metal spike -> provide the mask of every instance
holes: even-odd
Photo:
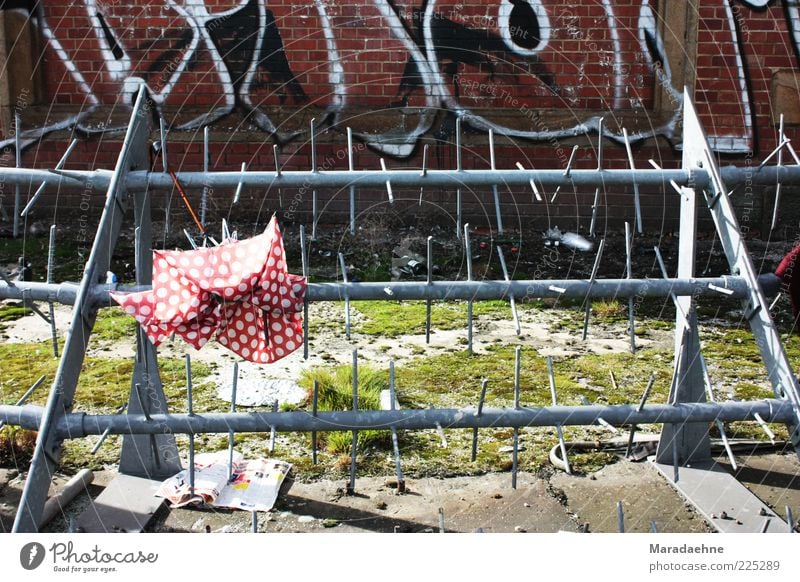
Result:
[[[345,306],[345,325],[346,337],[349,341],[350,337],[351,326],[350,319],[350,306],[349,293],[345,290],[344,294]],[[345,263],[343,254],[339,253],[338,255],[344,283],[348,284],[347,268]]]
[[[386,187],[389,203],[393,203],[394,199],[390,180],[386,180]],[[385,161],[382,157],[380,160],[381,168],[383,172],[387,172]]]
[[[643,232],[640,199],[640,193],[638,183],[634,180],[634,194],[635,212],[637,231],[641,236]],[[627,130],[623,127],[623,135],[629,162],[630,168],[633,172],[636,169],[632,152],[632,150]]]
[[[429,286],[432,282],[432,274],[433,268],[432,255],[433,237],[428,235],[427,242],[427,283]],[[426,322],[425,326],[426,340],[426,344],[430,344],[431,324],[431,300],[429,297],[426,301]]]
[[[233,200],[233,204],[238,204],[241,194],[243,187],[244,174],[246,173],[246,169],[247,165],[244,161],[241,166],[241,173],[242,175],[236,189]]]

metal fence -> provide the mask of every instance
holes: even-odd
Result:
[[[547,170],[464,170],[459,166],[453,170],[383,170],[310,171],[265,171],[153,173],[149,168],[149,123],[143,112],[144,93],[140,91],[115,169],[90,172],[14,168],[0,169],[0,180],[26,187],[41,185],[24,209],[15,208],[15,218],[31,209],[45,187],[76,186],[106,191],[105,205],[80,284],[52,282],[53,237],[46,283],[5,280],[0,283],[0,298],[73,305],[72,319],[45,407],[18,404],[0,406],[0,421],[40,431],[14,526],[16,532],[37,532],[62,441],[92,435],[124,434],[119,471],[158,479],[181,470],[174,434],[189,434],[189,469],[193,478],[194,435],[201,432],[350,431],[354,432],[349,488],[356,487],[356,446],[358,430],[391,429],[399,484],[403,482],[397,430],[472,428],[474,456],[479,428],[514,427],[512,484],[516,485],[518,428],[533,426],[556,426],[566,467],[570,468],[561,427],[569,425],[662,423],[664,428],[654,463],[673,468],[667,478],[678,485],[682,469],[710,459],[708,425],[726,421],[778,422],[787,424],[794,449],[800,447],[800,392],[742,237],[726,184],[800,182],[800,163],[789,141],[781,138],[779,147],[789,150],[799,165],[718,169],[688,95],[684,96],[683,167],[664,170],[651,161],[651,169],[608,170],[602,167],[602,139],[598,145],[598,168],[589,170],[567,168]],[[306,302],[345,300],[348,337],[350,300],[425,300],[429,306],[426,330],[430,331],[430,301],[444,299],[466,300],[468,350],[472,350],[472,303],[488,299],[509,299],[516,321],[516,301],[528,298],[565,297],[569,298],[628,298],[631,346],[635,345],[633,297],[671,297],[676,306],[675,369],[667,404],[646,404],[649,387],[638,404],[607,406],[558,406],[552,363],[548,360],[553,406],[534,408],[519,406],[520,353],[517,349],[514,408],[484,407],[485,383],[475,408],[358,411],[357,352],[353,353],[353,410],[321,413],[314,404],[312,411],[249,413],[196,413],[192,411],[191,371],[187,357],[188,414],[169,413],[159,377],[156,350],[140,329],[137,333],[137,350],[129,401],[125,414],[104,415],[73,412],[75,391],[98,310],[111,304],[108,294],[112,287],[103,282],[128,209],[134,207],[136,282],[116,290],[149,290],[152,276],[150,191],[174,187],[176,179],[185,189],[204,189],[201,209],[206,209],[205,191],[210,187],[263,187],[346,188],[381,187],[391,201],[394,188],[440,186],[454,188],[493,187],[498,231],[503,231],[497,186],[528,186],[539,200],[546,190],[570,186],[626,185],[634,188],[635,226],[641,231],[640,186],[666,187],[666,195],[681,198],[680,247],[677,277],[669,278],[658,253],[663,279],[637,279],[631,274],[631,230],[626,227],[627,278],[597,279],[602,242],[590,278],[581,280],[510,280],[500,251],[504,281],[473,280],[469,230],[457,220],[456,233],[462,238],[468,270],[467,280],[364,283],[342,282],[309,284]],[[739,299],[761,352],[775,397],[753,402],[711,402],[708,374],[700,349],[694,301],[705,294]],[[733,275],[695,278],[694,266],[698,202],[704,202],[713,220]],[[308,275],[305,230],[301,230],[304,275]],[[355,197],[351,195],[350,229],[355,231]],[[57,350],[55,323],[51,310],[49,318]],[[308,335],[306,326],[304,353],[308,356]],[[394,391],[393,368],[390,389]]]

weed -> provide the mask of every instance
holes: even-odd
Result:
[[[330,411],[353,410],[353,375],[351,366],[338,366],[333,368],[316,368],[304,371],[301,376],[300,385],[307,389],[306,407],[311,402],[314,382],[318,383],[318,409],[322,411]],[[367,366],[359,366],[358,371],[358,406],[360,410],[376,410],[380,408],[380,391],[388,386],[388,372],[376,370]],[[346,455],[351,452],[352,432],[339,432],[333,431],[317,435],[330,453]],[[368,430],[358,432],[358,450],[373,446],[388,446],[390,432]]]
[[[0,466],[5,467],[12,467],[20,469],[27,467],[33,455],[37,436],[36,432],[23,429],[17,426],[6,425],[0,431]]]

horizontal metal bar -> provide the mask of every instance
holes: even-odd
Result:
[[[111,434],[212,433],[247,432],[268,432],[273,428],[278,432],[342,431],[395,428],[405,430],[435,429],[438,425],[448,429],[468,428],[591,425],[601,418],[615,426],[638,424],[753,420],[757,414],[768,422],[786,423],[794,418],[791,404],[776,398],[747,402],[659,404],[650,404],[640,410],[634,405],[555,406],[538,408],[484,408],[480,416],[476,415],[476,408],[376,410],[318,412],[316,416],[306,412],[218,413],[128,415],[92,415],[84,413],[71,413],[60,418],[54,429],[59,439],[76,438],[102,434],[109,430]],[[0,405],[0,418],[11,424],[34,430],[38,428],[45,409],[39,406],[21,406]]]
[[[428,170],[423,178],[418,169],[379,171],[374,170],[298,171],[254,171],[243,173],[239,171],[221,172],[178,172],[177,177],[186,189],[219,188],[236,188],[241,181],[244,187],[313,188],[341,188],[349,186],[384,188],[388,179],[396,187],[484,187],[499,185],[528,187],[532,179],[543,187],[566,187],[573,184],[577,187],[616,186],[660,186],[674,182],[680,186],[691,184],[697,188],[706,188],[711,182],[705,170],[662,169],[646,170],[619,169],[615,170],[575,169],[565,178],[563,169],[539,169],[521,170],[514,169],[449,170]],[[62,171],[22,168],[1,168],[0,182],[17,185],[28,188],[36,187],[45,180],[54,187],[79,187],[102,191],[107,190],[111,177],[111,170],[80,171],[76,170]],[[758,172],[749,167],[727,166],[719,171],[726,184],[750,183],[760,185],[773,185],[778,181],[785,183],[800,183],[800,166],[766,166]],[[142,171],[128,172],[126,186],[129,191],[172,189],[172,180],[168,174]]]
[[[424,281],[404,281],[353,283],[309,283],[307,294],[308,301],[341,301],[347,297],[351,300],[481,300],[509,298],[513,294],[517,300],[548,297],[593,298],[661,297],[671,295],[720,296],[708,285],[732,289],[731,299],[747,297],[747,287],[743,278],[727,276],[714,278],[662,279],[529,280],[501,281],[443,281],[428,283]],[[53,284],[15,281],[12,286],[0,281],[0,299],[22,299],[24,294],[29,300],[55,302],[69,305],[74,303],[78,285],[70,283]],[[93,305],[110,306],[109,291],[132,292],[147,290],[150,286],[122,286],[96,285],[91,294]]]

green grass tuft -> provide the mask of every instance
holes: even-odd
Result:
[[[308,392],[306,404],[307,408],[311,406],[314,380],[318,381],[318,410],[323,411],[353,410],[353,381],[352,368],[348,366],[338,366],[333,368],[316,368],[304,371],[301,376],[300,385],[306,388]],[[358,366],[358,406],[360,410],[376,410],[380,408],[380,391],[388,387],[388,372],[382,371],[366,366]],[[320,442],[324,443],[330,453],[346,454],[351,452],[352,432],[324,432],[318,435]],[[367,431],[358,432],[358,449],[362,451],[368,447],[385,447],[390,443],[389,439],[390,431]]]

